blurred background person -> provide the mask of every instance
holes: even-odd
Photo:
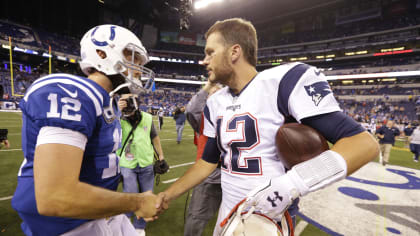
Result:
[[[385,125],[381,127],[376,131],[376,135],[379,139],[380,149],[380,155],[382,155],[382,160],[380,157],[380,163],[385,166],[388,162],[389,164],[390,152],[392,147],[395,143],[395,137],[400,135],[400,130],[399,132],[398,128],[394,127],[394,123],[392,120],[388,120]]]
[[[7,137],[8,133],[8,129],[0,129],[0,149],[4,148],[2,147],[9,148],[10,146],[10,144]]]
[[[408,123],[408,124],[403,130],[404,139],[405,147],[408,147],[410,142],[410,137],[412,134],[415,128],[414,127],[413,128],[411,123]]]
[[[158,118],[159,126],[159,130],[161,130],[163,126],[163,122],[164,112],[162,107],[161,107],[158,112]]]
[[[177,107],[174,112],[173,117],[175,121],[176,125],[177,138],[177,142],[179,145],[182,139],[182,135],[186,119],[185,112],[185,108],[183,105],[181,108]]]
[[[420,126],[417,126],[413,131],[411,135],[412,136],[409,136],[410,147],[410,151],[414,154],[413,158],[414,162],[418,162],[420,154]]]
[[[217,168],[201,183],[194,188],[188,208],[188,212],[184,228],[184,236],[198,236],[202,235],[204,229],[210,219],[218,212],[222,198],[220,163]],[[199,160],[203,153],[205,145],[207,141],[207,136],[203,135],[204,122],[203,119],[203,111],[206,104],[206,99],[220,88],[218,84],[208,81],[200,91],[192,97],[186,108],[186,117],[194,131],[194,140],[197,147],[197,155],[196,159]]]
[[[138,99],[137,95],[127,94],[123,94],[118,102],[118,106],[122,112],[121,126],[122,128],[122,148],[117,151],[121,158],[119,163],[121,168],[121,172],[123,179],[123,191],[129,193],[140,193],[148,191],[153,191],[154,181],[154,176],[153,163],[155,149],[159,157],[159,160],[165,160],[161,146],[160,140],[153,122],[151,114],[144,112],[138,110]],[[146,221],[142,218],[131,217],[135,215],[131,212],[126,214],[129,218],[133,218],[133,224],[136,230],[139,235],[145,235]]]

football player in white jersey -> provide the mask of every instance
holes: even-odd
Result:
[[[22,111],[22,148],[25,157],[18,174],[18,184],[12,200],[12,205],[22,219],[22,230],[27,235],[137,235],[129,219],[123,213],[133,211],[140,217],[156,219],[157,210],[155,204],[159,199],[152,192],[137,194],[116,192],[120,178],[120,173],[116,151],[120,147],[121,131],[118,108],[112,97],[122,88],[140,89],[142,85],[138,76],[153,77],[153,72],[143,66],[148,60],[147,52],[138,38],[130,31],[122,27],[114,25],[100,25],[88,31],[81,40],[81,67],[88,78],[64,74],[52,74],[36,80],[27,91],[19,105]]]
[[[215,169],[220,160],[222,164],[222,185],[223,197],[214,234],[219,235],[221,231],[220,223],[241,199],[246,199],[245,204],[274,219],[279,218],[295,199],[346,177],[377,156],[378,152],[378,145],[374,138],[352,119],[344,114],[336,101],[324,75],[317,69],[306,64],[298,63],[285,64],[260,72],[256,71],[257,53],[257,38],[255,29],[251,23],[242,19],[236,18],[217,22],[206,32],[205,58],[203,64],[208,71],[209,80],[227,85],[208,99],[204,114],[205,120],[204,135],[209,137],[202,157],[179,179],[164,192],[159,194],[164,196],[168,203],[202,181]],[[275,137],[277,129],[288,120],[294,120],[317,129],[329,141],[334,144],[331,149],[308,161],[299,164],[286,171],[281,158],[276,154]]]

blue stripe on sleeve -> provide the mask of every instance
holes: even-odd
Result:
[[[203,112],[204,113],[204,117],[208,120],[213,127],[214,127],[214,125],[211,120],[210,115],[210,113],[207,105],[206,105]]]
[[[352,118],[348,116],[341,112],[331,112],[333,113],[328,113],[311,117],[305,118],[301,120],[302,124],[307,125],[319,131],[328,141],[332,143],[336,143],[339,139],[352,136],[360,133],[366,130]]]
[[[215,164],[219,162],[220,158],[220,151],[217,146],[217,142],[216,138],[212,138],[208,137],[203,153],[201,158],[207,162]]]
[[[278,91],[277,102],[278,108],[280,112],[281,113],[285,116],[289,116],[288,103],[290,95],[292,91],[301,77],[310,67],[309,65],[305,64],[299,64],[289,70],[283,77],[280,82]]]

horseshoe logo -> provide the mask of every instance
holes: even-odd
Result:
[[[109,45],[107,41],[99,41],[94,38],[94,35],[96,31],[99,27],[96,27],[93,31],[91,35],[91,39],[94,44],[101,47]],[[115,36],[115,30],[116,26],[111,26],[110,29],[110,36],[109,40],[112,41],[114,40]]]

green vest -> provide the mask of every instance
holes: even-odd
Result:
[[[145,167],[153,164],[154,152],[150,136],[152,124],[152,115],[141,111],[142,117],[141,122],[139,123],[127,142],[125,149],[121,154],[121,158],[119,163],[121,167],[133,169],[137,167],[138,164],[141,167]],[[122,133],[122,146],[127,138],[127,137],[132,129],[130,122],[122,119],[121,121]],[[132,155],[131,159],[129,154],[126,158],[127,145],[130,145],[129,149]],[[121,148],[116,152],[120,155]],[[131,145],[130,144],[130,139],[132,140]]]

